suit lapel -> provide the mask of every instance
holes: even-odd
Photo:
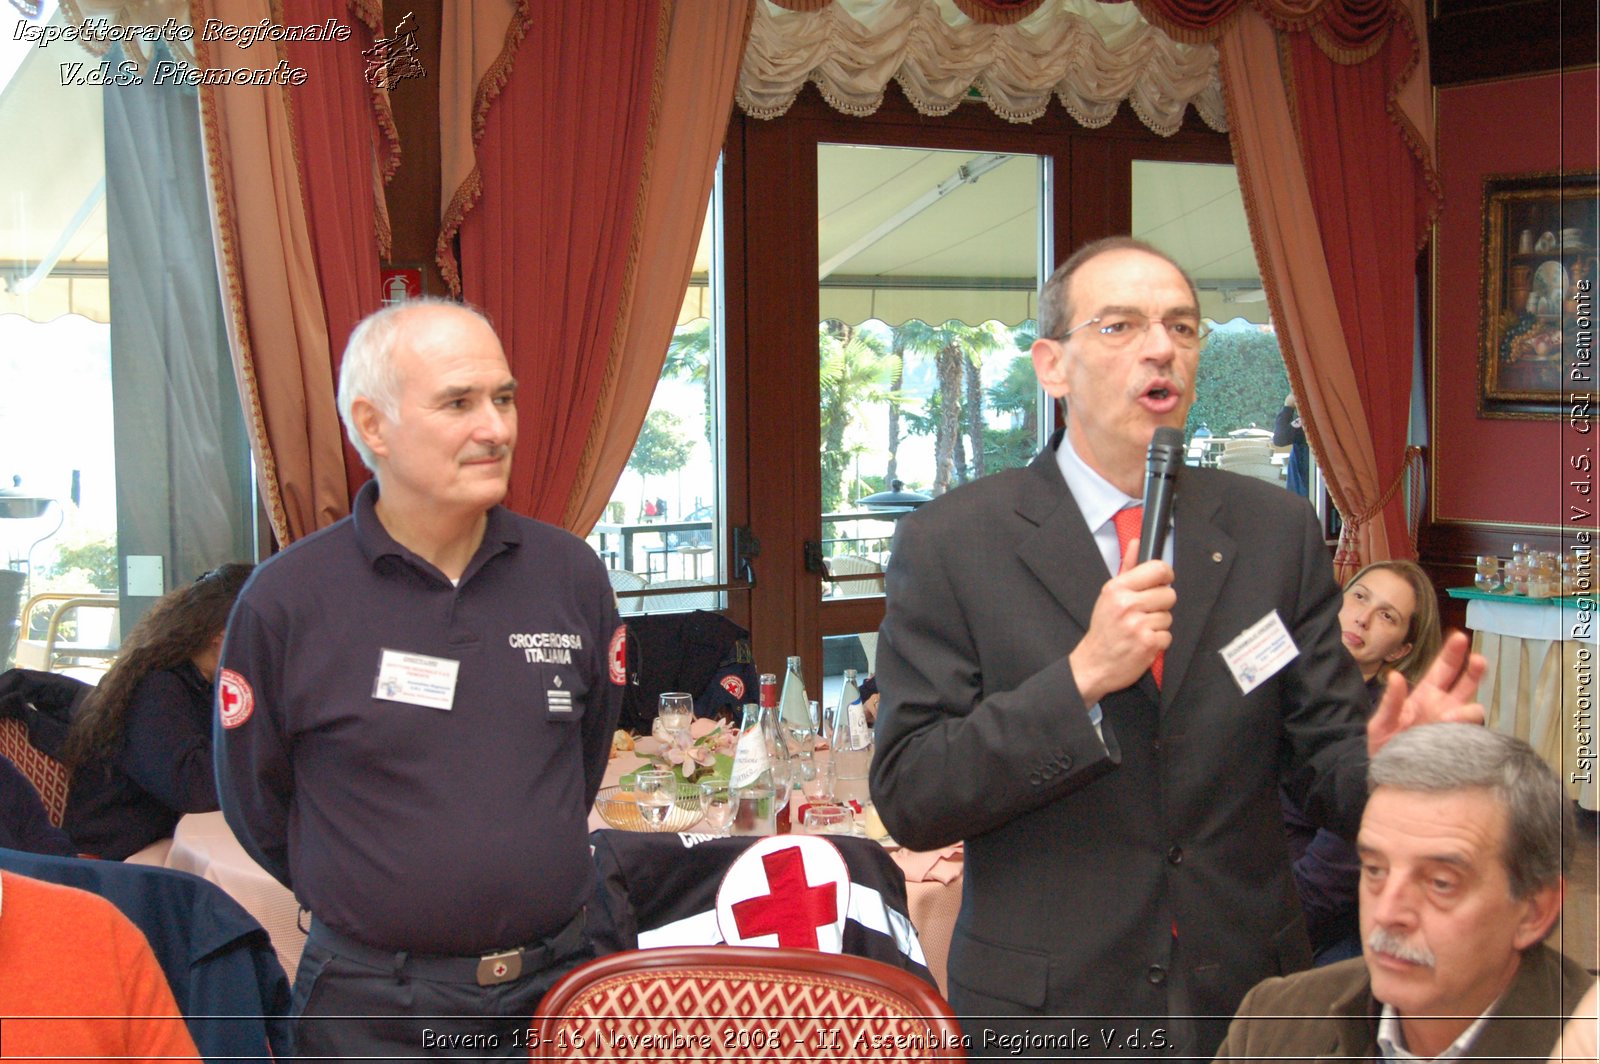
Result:
[[[1193,486],[1188,490],[1180,489],[1174,501],[1175,541],[1174,570],[1177,599],[1173,620],[1173,643],[1165,655],[1161,703],[1164,709],[1172,705],[1193,660],[1203,631],[1214,609],[1237,552],[1237,543],[1218,525],[1222,500],[1218,491],[1202,489],[1209,479],[1201,471],[1190,469],[1184,472]]]
[[[1016,514],[1034,528],[1020,539],[1017,550],[1020,560],[1071,616],[1082,632],[1088,629],[1096,599],[1107,577],[1105,564],[1087,526],[1060,473],[1054,447],[1046,448],[1030,465],[1015,507]]]

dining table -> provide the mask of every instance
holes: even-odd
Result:
[[[286,972],[293,978],[305,943],[305,920],[292,893],[251,858],[219,812],[187,814],[180,819],[169,847],[152,849],[142,860],[198,875],[218,885],[263,925]],[[963,869],[961,845],[924,853],[910,851],[889,843],[885,849],[906,877],[908,915],[922,945],[926,963],[942,991],[947,992],[946,969],[950,939],[960,902]],[[653,741],[645,738],[634,751],[613,751],[601,786],[614,786],[628,774],[648,763]],[[598,811],[592,809],[588,820],[591,831],[609,827]],[[796,794],[795,805],[805,800]]]
[[[964,869],[962,844],[958,843],[934,851],[914,851],[898,845],[891,839],[882,843],[906,878],[908,915],[921,943],[927,965],[942,993],[948,993],[946,974],[950,942],[960,905]],[[614,751],[606,771],[602,787],[617,786],[622,778],[651,762],[657,751],[657,740],[648,737],[637,740],[634,750]],[[592,831],[610,827],[597,809],[591,809],[589,824]],[[808,800],[797,790],[790,797],[791,817]],[[824,771],[827,761],[827,751],[816,753],[818,771]]]
[[[278,957],[292,982],[306,939],[298,904],[292,893],[249,856],[220,812],[186,814],[179,820],[162,865],[197,875],[219,886],[261,923],[267,932]]]
[[[1561,777],[1573,798],[1586,810],[1600,809],[1600,791],[1595,780],[1594,664],[1598,645],[1593,596],[1537,598],[1470,588],[1448,588],[1449,597],[1467,601],[1466,624],[1472,635],[1472,649],[1488,663],[1478,694],[1488,726],[1528,742]]]

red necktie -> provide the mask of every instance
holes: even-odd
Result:
[[[1142,504],[1124,508],[1113,515],[1113,521],[1117,532],[1119,559],[1125,555],[1130,541],[1139,537],[1144,513]],[[1164,659],[1164,652],[1158,652],[1151,666],[1151,672],[1159,689],[1162,682]]]

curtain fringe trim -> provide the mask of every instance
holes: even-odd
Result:
[[[485,135],[488,111],[511,77],[517,51],[532,23],[530,0],[518,0],[517,7],[507,28],[502,49],[480,79],[476,90],[471,121],[471,138],[475,150]],[[460,270],[452,245],[467,215],[482,195],[482,174],[475,162],[471,172],[454,193],[443,215],[435,250],[436,263],[453,296],[459,299],[463,293]]]
[[[226,157],[217,109],[218,86],[200,86],[202,121],[207,147],[207,168],[215,207],[220,249],[225,267],[223,271],[232,322],[231,338],[237,345],[238,367],[259,464],[259,471],[272,531],[279,545],[287,546],[292,540],[280,489],[277,468],[260,401],[240,273],[236,221],[232,212],[231,186],[222,173]],[[191,0],[191,19],[198,13],[202,0]]]
[[[673,0],[658,0],[656,34],[650,99],[640,178],[636,189],[632,223],[619,300],[619,313],[613,326],[610,343],[595,402],[595,415],[591,420],[580,458],[579,474],[574,480],[562,517],[562,526],[575,534],[586,534],[575,527],[582,515],[578,512],[587,494],[587,478],[595,467],[605,434],[600,412],[608,409],[620,381],[622,358],[632,316],[642,241],[645,210],[654,164],[661,113],[668,48],[671,36]]]

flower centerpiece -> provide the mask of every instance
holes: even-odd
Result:
[[[688,743],[668,743],[658,753],[647,755],[647,759],[657,767],[676,772],[685,780],[691,782],[710,777],[729,777],[732,767],[732,755],[737,742],[737,729],[724,723],[698,718],[691,724]]]

